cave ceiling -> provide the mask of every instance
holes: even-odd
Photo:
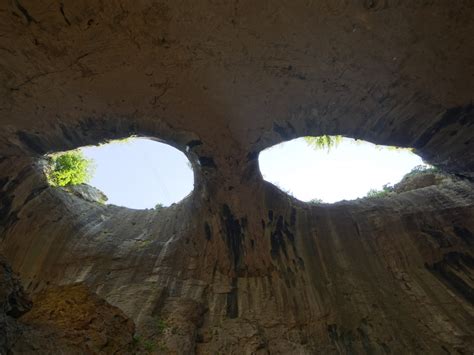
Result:
[[[0,248],[6,259],[0,259],[0,308],[11,313],[0,313],[0,351],[20,352],[55,345],[65,353],[82,350],[76,329],[61,328],[47,345],[43,336],[17,338],[22,321],[42,322],[67,298],[88,317],[95,318],[89,307],[99,307],[104,320],[98,329],[81,329],[101,345],[97,332],[105,334],[111,349],[132,346],[134,332],[180,354],[237,353],[472,353],[474,349],[474,184],[474,2],[470,0],[314,0],[92,1],[13,0],[0,2]],[[417,154],[440,169],[444,182],[418,188],[402,186],[402,192],[390,198],[356,200],[329,205],[312,205],[297,201],[263,180],[258,168],[258,153],[265,148],[296,137],[321,134],[342,135],[381,144],[415,148]],[[158,210],[137,211],[87,201],[67,191],[47,185],[41,166],[44,153],[66,150],[132,135],[161,139],[186,153],[195,172],[195,191],[180,203]],[[62,314],[46,319],[49,327],[64,325]],[[36,297],[32,304],[24,300],[22,288]],[[75,313],[70,318],[84,324]]]

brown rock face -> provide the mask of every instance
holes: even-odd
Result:
[[[408,174],[398,183],[394,185],[393,192],[400,193],[414,190],[430,186],[438,185],[453,179],[454,177],[440,172],[428,170],[416,173],[412,173]]]
[[[21,333],[21,326],[17,323],[16,319],[26,312],[31,308],[31,303],[20,284],[18,280],[15,276],[4,258],[0,254],[0,353],[3,354],[9,351]]]
[[[236,353],[276,354],[353,353],[472,353],[474,349],[474,212],[473,1],[462,1],[328,1],[110,1],[102,3],[87,0],[55,2],[21,0],[0,4],[0,246],[28,292],[42,300],[26,319],[82,324],[76,314],[43,312],[66,306],[68,297],[74,297],[72,307],[93,316],[90,300],[75,284],[79,282],[133,319],[137,327],[136,351],[188,354]],[[260,150],[296,136],[338,134],[382,144],[414,147],[427,162],[458,177],[383,198],[315,205],[298,202],[263,180],[257,164]],[[47,185],[40,166],[42,154],[134,135],[163,139],[187,154],[195,170],[195,189],[187,199],[167,209],[139,211],[99,204]],[[65,334],[73,334],[74,341],[49,339],[66,353],[77,346],[94,346],[112,353],[129,341],[104,344],[102,322],[109,316],[98,309],[91,328],[59,328]],[[131,331],[127,321],[122,317],[110,319],[124,333]],[[50,294],[46,288],[62,285]]]
[[[37,294],[33,301],[34,307],[19,319],[22,323],[31,326],[23,335],[24,339],[39,338],[52,339],[51,343],[59,342],[79,352],[112,354],[121,353],[126,354],[133,350],[134,323],[117,308],[112,306],[89,291],[85,285],[79,284],[49,288]],[[44,350],[33,342],[29,342],[35,350]],[[12,350],[23,352],[24,344]]]
[[[133,339],[134,325],[118,308],[112,306],[93,293],[84,285],[80,284],[54,287],[50,287],[38,293],[31,302],[5,260],[0,258],[0,354],[11,354],[40,353],[47,354],[61,352],[75,354],[89,353],[98,354],[124,354],[139,350]]]

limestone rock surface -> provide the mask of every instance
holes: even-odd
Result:
[[[366,354],[471,354],[474,350],[473,260],[474,252],[474,4],[472,0],[344,0],[178,1],[14,0],[0,3],[0,247],[28,293],[45,307],[31,310],[31,321],[59,322],[62,339],[44,337],[45,341],[70,346],[72,354],[89,332],[77,314],[50,314],[56,304],[63,308],[68,297],[73,299],[72,306],[93,317],[88,307],[98,302],[108,310],[100,318],[119,314],[74,286],[79,283],[135,321],[140,351],[186,354]],[[257,161],[260,150],[299,136],[338,134],[379,144],[413,148],[428,163],[457,178],[440,182],[430,179],[390,197],[312,205],[294,199],[263,180]],[[39,162],[47,154],[133,135],[160,139],[185,152],[194,169],[195,191],[178,204],[157,210],[135,210],[99,204],[47,184]],[[106,345],[102,336],[93,335],[87,346],[114,351],[129,338]],[[129,323],[121,316],[111,319],[111,327],[126,335]],[[88,318],[95,334],[109,334],[98,320]],[[67,329],[66,316],[80,329]]]
[[[0,354],[5,354],[9,352],[18,337],[21,333],[21,326],[18,324],[16,319],[26,312],[31,308],[31,302],[24,291],[19,281],[14,274],[4,257],[0,255]]]
[[[66,344],[68,348],[77,349],[84,353],[105,354],[127,354],[132,350],[133,344],[134,324],[117,308],[110,305],[89,290],[85,285],[77,284],[47,288],[34,296],[32,309],[20,318],[21,322],[29,326],[29,330],[24,332],[23,339],[35,338],[50,338],[57,339]]]
[[[405,192],[417,189],[440,184],[456,178],[447,174],[435,171],[428,171],[412,174],[408,174],[398,183],[394,185],[394,192],[399,193]]]
[[[53,354],[57,353],[78,354],[127,354],[139,349],[134,342],[133,337],[135,330],[134,323],[117,308],[112,306],[90,291],[85,285],[79,284],[74,285],[50,287],[35,295],[32,302],[2,256],[0,263],[0,354]]]
[[[104,203],[109,199],[103,192],[96,188],[87,184],[80,184],[76,185],[64,187],[64,189],[89,202]]]

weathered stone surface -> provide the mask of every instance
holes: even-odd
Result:
[[[134,323],[123,314],[117,307],[113,307],[88,289],[85,285],[81,284],[46,288],[35,296],[33,302],[28,297],[14,274],[4,258],[0,256],[0,354],[15,354],[36,353],[47,354],[56,353],[79,354],[124,354],[139,351],[133,339],[135,329]]]
[[[408,174],[398,183],[394,185],[394,192],[399,193],[410,191],[426,187],[440,184],[454,179],[456,177],[440,172],[434,171],[430,171],[422,172],[424,171],[413,174]]]
[[[64,187],[65,190],[70,192],[83,199],[90,202],[104,203],[109,199],[103,192],[96,188],[92,186],[85,184],[80,184],[78,185],[68,186]]]
[[[69,349],[74,349],[75,352],[101,354],[127,354],[133,350],[134,323],[117,308],[110,305],[96,295],[90,292],[85,285],[77,284],[65,286],[50,287],[37,294],[32,301],[34,305],[31,310],[20,318],[21,323],[28,326],[23,332],[20,344],[15,346],[11,351],[18,352],[44,350],[48,348],[45,343],[56,344],[61,344],[60,351],[65,352]],[[55,348],[50,346],[50,351],[55,352]],[[48,343],[44,339],[50,339]]]
[[[0,354],[6,354],[10,350],[17,339],[21,335],[22,327],[17,323],[16,319],[26,312],[31,308],[31,303],[24,291],[18,280],[7,263],[4,257],[0,255]]]
[[[54,2],[21,0],[0,4],[0,245],[28,291],[34,295],[51,286],[83,283],[135,321],[141,341],[138,350],[184,353],[471,353],[474,349],[473,269],[474,195],[473,27],[473,1],[240,1],[236,2],[110,1],[104,4],[86,0]],[[421,156],[444,171],[456,174],[456,179],[383,198],[311,206],[295,200],[262,180],[257,161],[260,150],[295,136],[337,134],[384,144],[414,147]],[[47,185],[38,163],[42,154],[132,135],[162,138],[187,154],[195,170],[195,191],[178,205],[154,211],[137,211],[94,203]]]

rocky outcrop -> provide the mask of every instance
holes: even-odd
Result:
[[[20,322],[27,326],[22,335],[20,343],[11,348],[12,353],[45,352],[48,348],[54,352],[59,349],[64,353],[117,354],[129,354],[133,349],[134,324],[116,307],[112,306],[93,293],[83,284],[49,287],[36,295],[33,300],[33,306],[31,310],[20,318]]]
[[[73,296],[75,310],[97,302],[73,286],[80,283],[135,321],[140,350],[176,353],[302,353],[473,353],[474,345],[472,290],[472,258],[474,254],[474,119],[472,67],[473,9],[472,0],[446,1],[222,1],[67,1],[21,0],[0,4],[0,246],[31,297],[42,295],[46,311]],[[262,180],[257,160],[261,150],[294,137],[336,133],[380,144],[411,147],[430,164],[459,177],[439,184],[427,181],[386,198],[311,205],[295,200]],[[195,191],[178,205],[155,210],[139,211],[87,201],[74,194],[48,186],[38,163],[46,153],[71,149],[131,135],[160,138],[184,152],[194,166]],[[60,327],[50,334],[64,334],[62,338],[43,338],[74,350],[91,329],[79,326],[79,330]],[[66,323],[60,315],[38,312],[33,320]],[[129,324],[120,316],[112,328],[125,335]],[[94,334],[110,334],[92,320]],[[89,346],[108,347],[94,335]],[[63,285],[53,295],[46,292],[51,285]],[[75,324],[82,324],[76,314],[69,315]]]
[[[414,190],[430,186],[436,185],[456,179],[456,177],[434,170],[429,170],[425,171],[413,172],[408,174],[398,183],[393,186],[393,191],[396,193],[400,193]]]
[[[58,189],[48,188],[20,207],[14,227],[3,242],[30,292],[37,292],[59,282],[72,284],[85,281],[102,297],[125,312],[137,325],[138,348],[183,353],[255,352],[286,353],[402,352],[408,349],[417,349],[421,352],[436,353],[443,349],[466,352],[473,348],[474,340],[470,328],[473,316],[470,298],[473,272],[470,262],[473,226],[472,183],[459,180],[444,184],[431,186],[380,199],[367,199],[330,205],[308,205],[292,199],[269,184],[251,192],[239,187],[245,205],[253,198],[253,214],[242,208],[237,200],[230,205],[213,202],[201,208],[198,194],[175,206],[154,211],[137,211],[91,203]],[[42,225],[35,224],[35,217],[25,218],[40,206],[49,206],[47,216],[41,216]],[[74,206],[72,216],[63,216],[64,206]],[[25,235],[36,240],[30,248],[16,248],[28,244]],[[49,305],[61,304],[62,295]]]
[[[18,324],[17,319],[31,308],[31,302],[26,295],[18,279],[16,278],[4,257],[0,256],[0,354],[7,354],[12,348],[20,335],[21,337],[22,326]]]
[[[77,185],[73,185],[62,188],[81,198],[87,201],[92,202],[103,204],[109,199],[103,192],[96,188],[92,186],[85,184],[81,184]]]
[[[50,353],[87,354],[127,354],[140,349],[134,341],[134,324],[117,308],[112,306],[93,293],[83,284],[49,287],[37,294],[31,302],[18,280],[2,256],[0,263],[0,354]]]

